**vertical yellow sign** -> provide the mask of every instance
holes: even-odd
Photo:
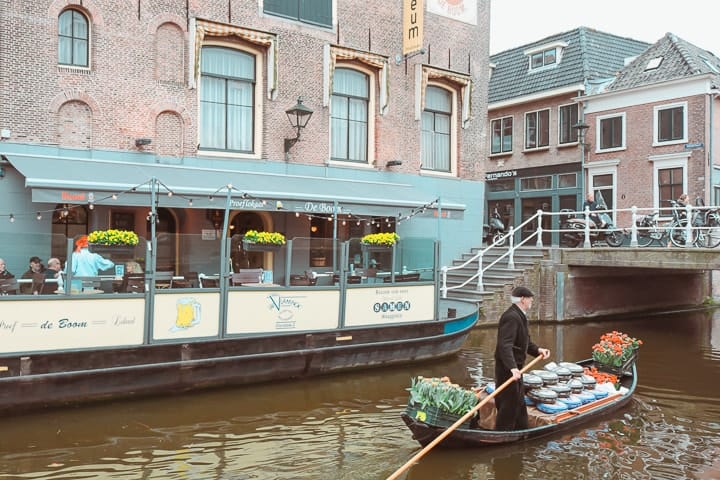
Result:
[[[423,44],[423,22],[424,0],[403,0],[403,54],[406,55],[412,53],[421,49]]]

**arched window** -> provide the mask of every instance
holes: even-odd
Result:
[[[254,152],[254,132],[255,82],[256,75],[255,56],[241,51],[221,47],[207,46],[202,48],[201,65],[201,82],[200,101],[201,105],[200,136],[200,147],[204,149],[225,150],[248,152]]]
[[[428,86],[425,93],[425,108],[422,113],[422,168],[436,171],[451,172],[451,126],[452,104],[452,94],[447,90],[433,86]]]
[[[67,9],[61,13],[58,19],[58,64],[65,65],[83,67],[89,67],[89,25],[87,17],[79,11],[72,9]]]
[[[341,68],[336,68],[334,72],[332,97],[331,98],[331,159],[367,163],[368,139],[369,87],[368,75],[353,69]]]

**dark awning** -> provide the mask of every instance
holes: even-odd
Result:
[[[401,183],[333,178],[308,175],[245,171],[221,168],[91,159],[57,157],[9,153],[5,155],[13,166],[25,177],[26,186],[32,189],[33,202],[50,203],[86,203],[143,206],[150,205],[150,180],[155,179],[162,184],[158,190],[161,206],[183,208],[223,208],[228,184],[233,186],[231,209],[276,210],[280,208],[291,211],[332,214],[336,204],[339,212],[367,215],[396,215],[432,203],[438,197],[433,193],[422,192],[417,186]],[[442,210],[457,210],[453,217],[459,217],[466,205],[441,202]],[[168,190],[175,195],[168,197]]]

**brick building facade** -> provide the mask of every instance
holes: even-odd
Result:
[[[52,222],[59,208],[84,209],[88,220],[73,232],[112,227],[115,212],[130,215],[129,226],[145,235],[147,201],[126,195],[114,203],[103,199],[155,177],[178,195],[165,203],[158,228],[168,233],[195,234],[214,227],[208,198],[229,181],[245,196],[261,200],[248,209],[238,208],[230,212],[232,225],[281,230],[289,236],[311,236],[310,222],[342,212],[368,223],[361,231],[340,227],[338,235],[343,240],[381,227],[369,221],[382,218],[403,236],[427,235],[441,239],[446,260],[474,244],[481,234],[487,93],[489,1],[464,2],[472,10],[457,18],[438,9],[443,1],[429,0],[424,15],[422,49],[403,56],[402,10],[412,2],[325,0],[309,11],[297,10],[295,2],[220,0],[185,1],[175,0],[117,2],[106,0],[0,1],[0,127],[5,133],[0,143],[4,172],[0,216],[13,216],[13,226],[0,221],[0,232],[71,233]],[[299,99],[314,112],[300,139],[286,152],[284,140],[298,135],[285,114]],[[341,74],[365,79],[366,94],[341,92]],[[331,107],[342,100],[361,107],[358,119],[334,114]],[[36,255],[63,256],[63,251],[39,243]],[[11,262],[23,262],[26,252],[8,253]],[[317,235],[333,232],[325,226]],[[354,131],[342,137],[343,127]]]

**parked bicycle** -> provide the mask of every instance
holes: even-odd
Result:
[[[667,200],[672,208],[672,220],[663,225],[659,225],[659,213],[655,212],[641,217],[636,221],[638,229],[637,236],[638,246],[647,247],[656,241],[660,246],[671,245],[679,247],[686,247],[687,229],[688,222],[684,210],[680,204],[674,200]],[[692,215],[690,245],[707,248],[714,248],[720,245],[720,215],[716,209],[694,209]]]

